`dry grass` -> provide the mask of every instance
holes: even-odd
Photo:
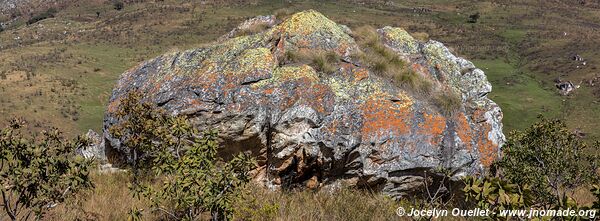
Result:
[[[259,33],[260,33],[266,30],[271,27],[267,24],[263,23],[259,23],[252,25],[245,29],[243,29],[236,33],[235,37],[253,35]]]
[[[308,64],[314,68],[318,71],[328,74],[337,71],[337,64],[340,60],[340,56],[334,52],[330,51],[314,50],[303,50],[299,51],[287,51],[285,55],[285,63],[297,63]]]
[[[399,206],[405,206],[402,202],[398,202],[379,194],[373,194],[357,190],[345,189],[331,193],[325,191],[315,192],[310,191],[294,192],[286,192],[270,191],[251,185],[245,189],[244,197],[236,203],[236,220],[304,220],[308,221],[317,220],[403,220],[394,213]]]
[[[370,67],[372,71],[379,75],[393,80],[398,86],[408,88],[417,93],[426,95],[430,93],[432,88],[432,83],[428,80],[419,75],[413,71],[407,65],[393,50],[384,45],[379,34],[376,29],[370,26],[363,26],[356,29],[353,34],[358,43],[361,47],[363,51],[352,55],[352,58],[361,62]]]
[[[345,189],[331,193],[324,191],[317,192],[309,191],[296,191],[290,192],[270,191],[253,184],[249,184],[243,190],[241,197],[234,202],[235,214],[235,220],[367,220],[402,220],[395,213],[397,207],[402,206],[409,209],[409,203],[402,201],[395,201],[380,194],[373,194],[358,190]],[[113,174],[94,174],[96,188],[80,198],[61,205],[48,213],[44,220],[59,220],[63,221],[76,220],[127,220],[129,211],[133,208],[143,209],[143,220],[160,220],[159,215],[150,213],[148,201],[134,198],[128,188],[129,174],[123,173],[115,173]]]
[[[273,13],[276,19],[281,21],[286,19],[292,15],[295,12],[287,8],[281,8],[276,10]]]
[[[126,173],[115,173],[111,174],[96,174],[92,177],[95,184],[95,189],[87,193],[79,198],[66,203],[59,206],[55,209],[50,211],[45,220],[54,220],[58,221],[73,220],[127,220],[128,214],[132,208],[145,209],[143,213],[144,218],[148,220],[155,220],[155,217],[147,210],[149,202],[143,199],[137,199],[133,197],[128,187],[130,175]]]
[[[462,100],[460,96],[456,93],[448,90],[449,91],[444,91],[436,93],[433,97],[433,101],[440,109],[441,113],[445,114],[445,115],[449,116],[458,111],[462,103]]]

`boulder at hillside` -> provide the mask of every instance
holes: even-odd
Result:
[[[272,188],[301,186],[318,187],[343,185],[352,185],[377,189],[397,198],[421,187],[425,172],[443,169],[450,172],[455,179],[468,174],[481,174],[499,155],[499,148],[504,142],[501,123],[502,113],[499,107],[486,96],[492,89],[483,72],[467,60],[455,56],[442,44],[435,41],[419,42],[401,28],[385,27],[377,30],[381,42],[408,63],[407,67],[432,83],[432,92],[428,94],[417,93],[381,76],[353,56],[362,50],[349,28],[335,23],[316,11],[310,10],[295,14],[280,23],[273,17],[261,17],[252,21],[267,28],[260,33],[235,37],[253,25],[247,22],[214,45],[160,56],[131,69],[122,75],[112,93],[104,122],[104,137],[108,154],[126,156],[126,147],[120,145],[119,138],[111,136],[107,129],[117,123],[113,115],[119,106],[120,101],[130,90],[141,90],[145,95],[145,99],[175,115],[187,115],[198,129],[217,128],[220,132],[223,156],[245,151],[252,154],[258,161],[254,180]],[[338,54],[334,73],[325,73],[308,64],[285,62],[291,52],[316,51]],[[445,113],[430,95],[447,93],[459,95],[462,101],[453,113]]]

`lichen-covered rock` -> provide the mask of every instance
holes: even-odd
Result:
[[[113,91],[104,123],[104,135],[109,152],[125,155],[119,139],[108,134],[108,128],[116,123],[114,115],[120,100],[130,90],[140,90],[146,95],[145,99],[175,115],[187,115],[198,129],[218,128],[223,147],[222,156],[243,151],[250,153],[259,160],[254,179],[270,187],[306,186],[312,188],[345,184],[375,188],[395,197],[399,197],[422,186],[424,172],[445,168],[455,179],[467,174],[481,174],[499,154],[499,147],[505,142],[501,124],[502,114],[498,106],[485,96],[492,89],[483,72],[468,61],[455,56],[439,42],[419,42],[402,29],[387,27],[378,30],[383,44],[407,62],[414,72],[431,81],[435,91],[450,91],[461,95],[462,103],[454,114],[445,114],[428,98],[397,86],[388,79],[380,77],[359,62],[352,62],[352,54],[361,50],[347,27],[335,23],[313,10],[298,13],[260,33],[223,40],[211,46],[159,56],[124,73]],[[336,53],[341,58],[334,73],[323,73],[306,64],[286,64],[285,60],[289,51],[316,50]],[[265,17],[256,21],[271,21]]]

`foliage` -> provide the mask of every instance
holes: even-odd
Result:
[[[532,198],[531,190],[527,185],[521,186],[496,177],[485,177],[481,178],[475,177],[467,177],[464,179],[465,185],[463,191],[465,195],[465,200],[476,205],[477,208],[491,211],[490,218],[496,220],[509,217],[499,217],[501,209],[502,210],[528,209],[531,204]]]
[[[468,22],[471,23],[477,23],[479,18],[480,18],[480,13],[478,12],[475,13],[470,15],[469,16]]]
[[[53,8],[49,8],[48,10],[42,13],[32,16],[27,22],[28,25],[33,24],[39,21],[49,18],[53,18],[57,12],[57,10]]]
[[[248,171],[253,168],[254,164],[245,154],[241,153],[228,162],[223,162],[217,155],[219,146],[216,132],[210,130],[201,135],[184,116],[168,116],[148,103],[141,101],[141,93],[132,91],[122,102],[117,117],[121,123],[111,128],[111,132],[117,137],[121,137],[122,144],[130,149],[132,166],[134,173],[134,180],[132,188],[136,197],[144,196],[150,199],[154,210],[166,214],[168,219],[183,220],[197,220],[204,212],[209,212],[214,220],[230,219],[233,211],[232,204],[232,199],[238,195],[238,189],[249,181]],[[160,181],[162,185],[153,185],[155,181]]]
[[[590,190],[592,194],[596,197],[596,201],[593,204],[592,208],[599,210],[600,210],[600,185],[594,185],[592,189]]]
[[[568,130],[565,124],[559,120],[548,120],[540,117],[541,120],[524,131],[515,131],[511,132],[503,149],[504,157],[499,161],[498,165],[506,179],[511,182],[531,186],[537,204],[543,206],[564,205],[563,199],[578,187],[598,181],[596,170],[600,159],[597,155],[600,151],[598,142],[590,147],[574,134]]]
[[[114,9],[118,11],[122,10],[123,8],[124,10],[124,3],[122,1],[118,0],[114,0],[112,1],[113,7]]]
[[[20,129],[24,126],[24,122],[20,120],[12,120],[9,126],[0,132],[0,189],[2,196],[2,206],[7,215],[13,220],[28,220],[33,218],[40,219],[46,211],[85,190],[93,187],[89,171],[92,166],[92,161],[83,159],[83,157],[76,155],[75,150],[88,145],[88,141],[82,137],[69,141],[63,139],[60,132],[56,130],[42,133],[41,137],[27,138],[20,133]]]

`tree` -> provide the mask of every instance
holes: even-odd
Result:
[[[548,120],[540,117],[540,121],[523,131],[515,131],[511,132],[503,149],[504,156],[497,164],[502,174],[508,181],[522,185],[529,185],[536,202],[539,206],[548,207],[561,206],[565,205],[565,201],[572,192],[580,186],[592,184],[598,181],[597,167],[599,162],[600,145],[598,142],[590,146],[570,131],[561,120]]]
[[[28,220],[34,218],[41,219],[46,211],[85,190],[93,187],[90,176],[90,170],[93,162],[75,154],[75,149],[86,146],[90,143],[82,137],[69,141],[63,140],[59,131],[55,130],[47,132],[43,132],[41,137],[28,138],[19,133],[25,122],[19,120],[12,120],[10,126],[0,131],[0,191],[2,199],[2,207],[11,220]]]
[[[130,163],[134,172],[134,178],[132,188],[136,197],[144,196],[150,199],[152,209],[163,214],[170,220],[197,220],[204,212],[209,212],[214,220],[230,219],[233,213],[232,202],[239,194],[238,189],[250,180],[248,173],[254,166],[254,162],[242,152],[226,163],[218,157],[217,131],[209,131],[202,133],[192,126],[185,116],[169,116],[161,110],[146,102],[141,102],[141,93],[133,92],[120,102],[120,109],[116,114],[117,119],[121,122],[110,129],[110,133],[120,138],[121,144],[129,149]],[[141,214],[133,211],[134,218]],[[159,181],[162,185],[152,185]]]
[[[476,13],[469,15],[469,19],[468,22],[471,23],[477,23],[479,18],[480,18],[480,14],[481,13],[477,12]]]

